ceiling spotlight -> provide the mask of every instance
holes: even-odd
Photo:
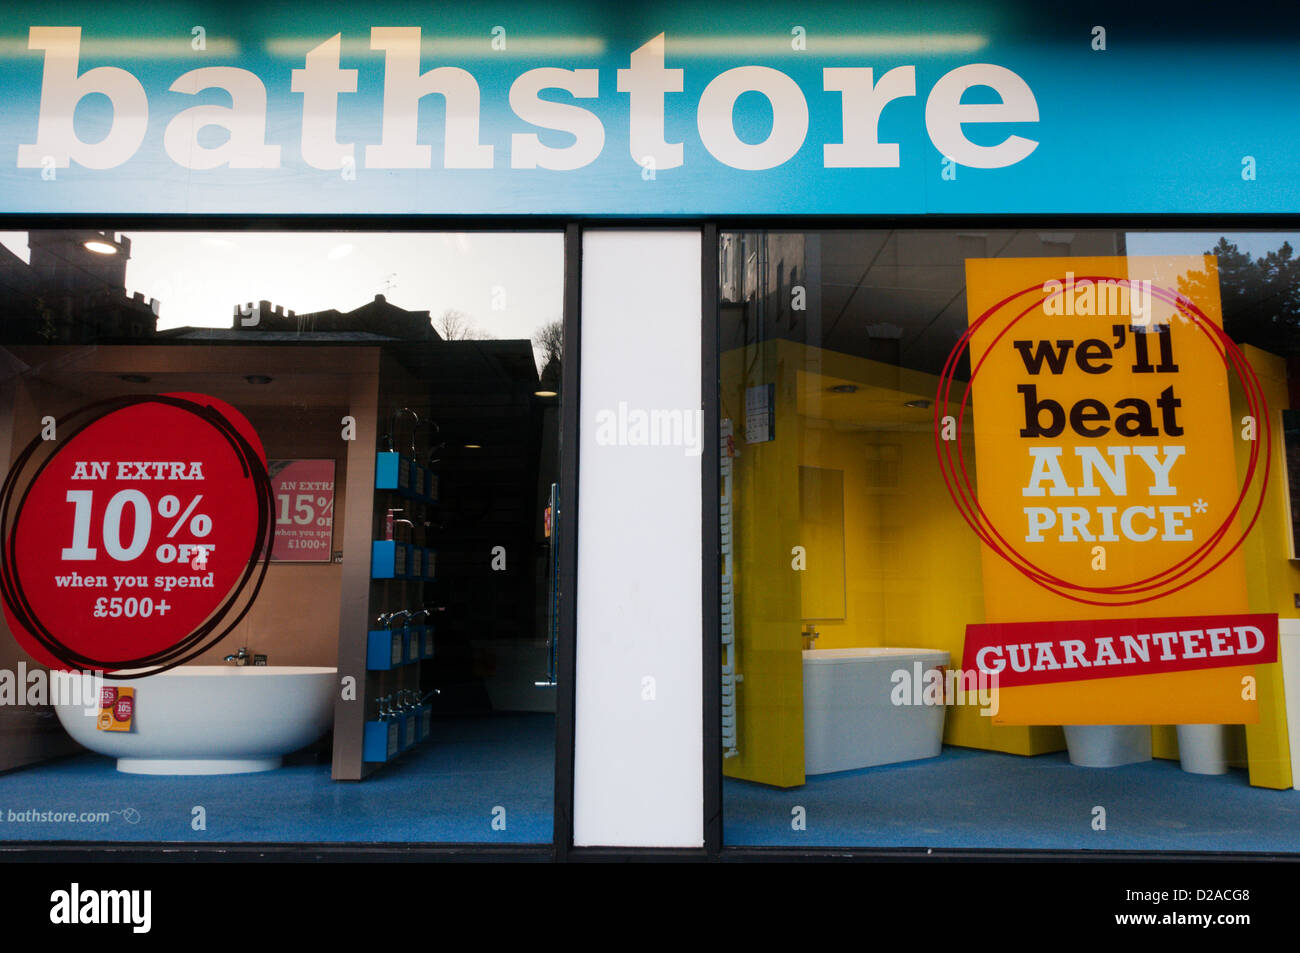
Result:
[[[481,445],[474,443],[469,443],[464,445],[464,449],[481,449]]]
[[[262,385],[271,383],[273,379],[269,376],[263,375],[248,375],[244,378],[249,384]]]
[[[915,400],[908,401],[903,404],[904,407],[915,409],[928,409],[931,405],[931,401],[927,399],[917,399]]]
[[[83,243],[83,247],[92,252],[103,255],[115,255],[118,251],[117,246],[108,242],[97,240],[90,240]]]
[[[840,394],[849,394],[856,393],[859,389],[858,385],[850,384],[841,384],[832,386],[827,390],[830,392]]]

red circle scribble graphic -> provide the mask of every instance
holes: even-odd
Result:
[[[1176,312],[1202,332],[1225,365],[1231,367],[1242,385],[1248,408],[1264,437],[1263,464],[1255,506],[1248,523],[1227,549],[1213,563],[1187,579],[1208,558],[1230,530],[1253,487],[1260,462],[1260,439],[1251,440],[1250,454],[1240,494],[1230,512],[1211,535],[1195,551],[1165,569],[1133,582],[1104,586],[1086,586],[1058,577],[1039,567],[1013,547],[991,521],[979,503],[969,476],[961,440],[942,439],[943,422],[949,415],[956,370],[975,333],[1014,301],[1044,289],[1037,283],[997,302],[972,322],[948,356],[936,392],[934,423],[935,446],[945,484],[964,519],[984,544],[1033,582],[1061,597],[1089,605],[1120,607],[1140,604],[1167,596],[1195,583],[1213,571],[1239,548],[1255,525],[1261,511],[1271,467],[1271,431],[1267,405],[1259,379],[1237,345],[1187,297],[1172,290],[1151,286],[1152,295],[1174,306]],[[956,430],[960,433],[975,378],[998,342],[1024,317],[1064,290],[1034,300],[1010,319],[989,344],[978,362],[973,366],[956,411]],[[1126,288],[1130,280],[1111,276],[1075,276],[1076,286],[1083,282],[1114,281]],[[1088,596],[1113,596],[1117,599],[1092,598]]]
[[[268,565],[273,531],[273,502],[263,447],[250,423],[232,406],[204,394],[174,394],[115,398],[82,408],[56,421],[57,440],[34,439],[17,458],[0,492],[0,594],[11,631],[31,656],[53,668],[131,670],[134,678],[183,664],[219,642],[244,617],[260,589]]]

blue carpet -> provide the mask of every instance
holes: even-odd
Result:
[[[85,840],[211,842],[433,842],[550,843],[553,835],[554,715],[528,713],[435,720],[432,737],[362,782],[332,782],[328,764],[287,764],[279,770],[253,774],[198,777],[141,776],[117,772],[112,759],[88,753],[0,776],[0,841]],[[27,811],[110,812],[108,821],[26,823],[9,818]],[[194,831],[190,822],[196,805],[205,808],[206,830]],[[505,808],[505,830],[492,829],[493,810]]]
[[[1300,791],[1251,788],[1243,770],[1216,777],[1184,774],[1177,762],[1160,760],[1108,769],[1072,767],[1064,753],[1026,757],[947,747],[938,758],[813,777],[801,788],[785,790],[728,778],[724,784],[724,843],[734,846],[910,847],[1300,852]],[[805,807],[807,830],[792,830],[792,808]],[[1105,807],[1106,830],[1092,830],[1093,807]]]

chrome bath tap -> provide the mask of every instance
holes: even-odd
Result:
[[[236,654],[232,654],[225,656],[224,661],[233,663],[238,666],[244,666],[248,664],[249,655],[246,647],[241,647]]]

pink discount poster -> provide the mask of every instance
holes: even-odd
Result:
[[[280,460],[267,461],[275,499],[275,532],[271,559],[275,561],[310,562],[329,562],[331,558],[334,495],[335,461],[327,459],[315,460]]]

